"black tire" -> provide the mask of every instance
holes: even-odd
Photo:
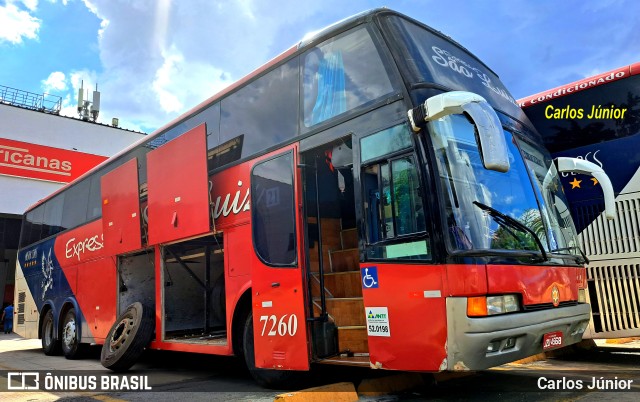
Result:
[[[155,321],[154,311],[149,307],[145,306],[137,302],[128,306],[124,313],[120,315],[110,330],[101,351],[101,362],[103,366],[111,370],[118,372],[127,370],[134,365],[152,339],[154,333]]]
[[[41,334],[42,348],[45,355],[49,356],[60,355],[61,353],[61,343],[59,339],[55,339],[56,329],[54,323],[54,316],[52,310],[48,310],[43,319],[41,323]]]
[[[81,358],[85,349],[83,345],[80,343],[79,332],[79,324],[75,310],[72,306],[65,314],[61,331],[61,338],[60,336],[62,352],[67,359],[73,360]]]
[[[255,360],[252,313],[249,313],[245,321],[242,344],[242,351],[246,365],[251,375],[260,386],[267,388],[274,388],[285,389],[290,388],[298,382],[300,373],[296,371],[280,370],[263,369],[255,367]]]

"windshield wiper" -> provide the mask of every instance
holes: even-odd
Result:
[[[581,248],[577,246],[576,246],[571,247],[557,248],[549,251],[553,253],[557,251],[567,251],[578,250],[582,258],[582,262],[579,257],[580,256],[573,256],[571,257],[575,257],[576,261],[579,263],[589,264],[590,261],[584,252]]]
[[[506,228],[518,229],[518,230],[526,232],[530,234],[536,243],[540,250],[542,255],[543,261],[548,261],[548,257],[540,239],[535,232],[517,220],[489,206],[484,204],[477,201],[473,201],[473,204],[485,211],[500,225]]]

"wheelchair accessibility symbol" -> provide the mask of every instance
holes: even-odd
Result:
[[[365,267],[367,268],[361,268],[362,284],[364,288],[377,288],[379,287],[377,271],[377,267]]]

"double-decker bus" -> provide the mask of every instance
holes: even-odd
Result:
[[[599,182],[579,174],[564,174],[562,180],[582,246],[590,261],[587,267],[588,296],[592,309],[592,323],[584,336],[594,338],[610,338],[640,335],[640,232],[639,228],[640,216],[640,155],[637,150],[640,139],[640,63],[636,63],[526,97],[518,101],[543,138],[545,144],[554,156],[567,156],[588,160],[602,167],[610,177],[615,196],[616,218],[608,223],[601,215],[603,200]]]
[[[568,158],[553,161],[514,100],[494,72],[450,38],[414,20],[385,8],[354,16],[307,37],[265,65],[29,209],[24,216],[16,279],[16,331],[24,336],[42,339],[43,352],[77,358],[86,343],[102,344],[102,365],[120,371],[132,366],[144,348],[242,357],[259,384],[276,385],[315,362],[423,372],[485,369],[580,340],[589,320],[583,263],[571,218],[559,219],[565,203],[557,172],[578,169],[606,179],[595,165]]]

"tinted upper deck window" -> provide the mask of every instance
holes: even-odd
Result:
[[[303,119],[305,127],[310,127],[358,107],[371,101],[393,92],[393,87],[388,73],[368,31],[363,27],[328,40],[306,52],[303,57],[304,62],[303,97]]]
[[[271,71],[243,87],[221,101],[220,115],[220,144],[231,144],[236,147],[235,154],[243,158],[256,154],[272,146],[286,141],[295,137],[297,133],[299,72],[298,65],[298,59],[296,58]]]

